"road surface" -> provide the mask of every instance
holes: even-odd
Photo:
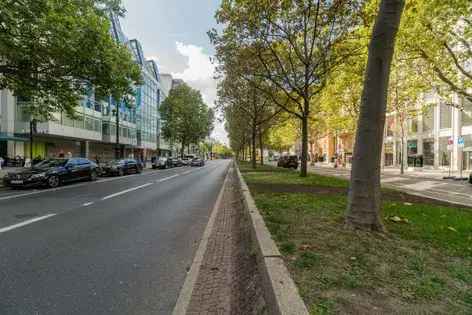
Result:
[[[224,179],[230,161],[211,161],[202,168],[180,168],[147,172],[142,174],[70,185],[54,190],[27,190],[15,191],[3,190],[0,194],[0,315],[107,314],[170,314],[174,306],[197,247]]]

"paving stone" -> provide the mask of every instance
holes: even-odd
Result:
[[[193,290],[187,314],[218,314],[235,314],[239,315],[248,314],[265,314],[265,305],[261,284],[260,276],[257,270],[256,258],[251,249],[249,222],[245,214],[235,172],[230,170],[228,182],[223,193],[222,201],[216,217],[215,225],[211,234],[196,283]]]

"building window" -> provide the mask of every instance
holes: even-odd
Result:
[[[472,102],[467,100],[468,99],[464,99],[464,105],[463,110],[461,116],[462,125],[465,126],[472,126]]]
[[[423,133],[427,133],[433,131],[434,127],[434,106],[428,106],[428,107],[424,113],[423,114]]]
[[[423,161],[424,165],[430,166],[434,166],[434,139],[424,139],[423,142]]]
[[[452,107],[447,105],[441,104],[440,107],[440,129],[448,129],[452,127]]]

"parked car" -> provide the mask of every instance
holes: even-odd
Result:
[[[191,160],[189,158],[185,157],[181,159],[183,166],[189,166],[191,162]]]
[[[137,174],[142,172],[142,167],[136,160],[132,159],[124,159],[120,160],[115,160],[107,162],[104,166],[101,167],[102,173],[105,176],[121,176],[129,174]]]
[[[177,157],[173,157],[169,158],[171,161],[172,168],[173,167],[179,167],[183,166],[183,163],[181,159]]]
[[[190,164],[193,167],[198,167],[196,166],[200,167],[204,166],[205,163],[203,159],[198,158],[194,158],[194,160],[193,158]]]
[[[172,166],[172,162],[170,158],[164,157],[157,157],[152,160],[152,168],[155,169],[164,169],[171,168]]]
[[[68,159],[48,159],[36,164],[33,168],[23,169],[13,172],[9,172],[3,179],[5,186],[16,188],[22,188],[44,186],[54,188],[59,186],[64,183],[82,180],[89,180],[93,181],[97,179],[97,165],[93,162],[84,158],[72,158]]]
[[[295,155],[291,155],[289,156],[281,156],[278,161],[277,164],[278,167],[290,168],[297,169],[299,164],[299,161],[297,156]]]

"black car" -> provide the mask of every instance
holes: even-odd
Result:
[[[299,164],[298,157],[295,155],[292,155],[288,156],[284,156],[280,157],[277,163],[277,166],[280,167],[297,169]]]
[[[64,183],[82,180],[96,180],[97,176],[97,165],[93,162],[84,158],[72,158],[68,159],[47,159],[37,164],[32,168],[22,169],[18,171],[8,173],[3,180],[5,186],[16,188],[25,188],[30,187],[45,186],[53,188],[57,187]]]
[[[102,168],[102,175],[109,176],[121,176],[129,174],[137,174],[142,172],[142,167],[140,163],[133,159],[123,159],[121,160],[114,160],[106,163]]]
[[[190,164],[193,167],[197,166],[201,167],[204,166],[205,163],[203,159],[195,158],[193,159],[192,160]]]

